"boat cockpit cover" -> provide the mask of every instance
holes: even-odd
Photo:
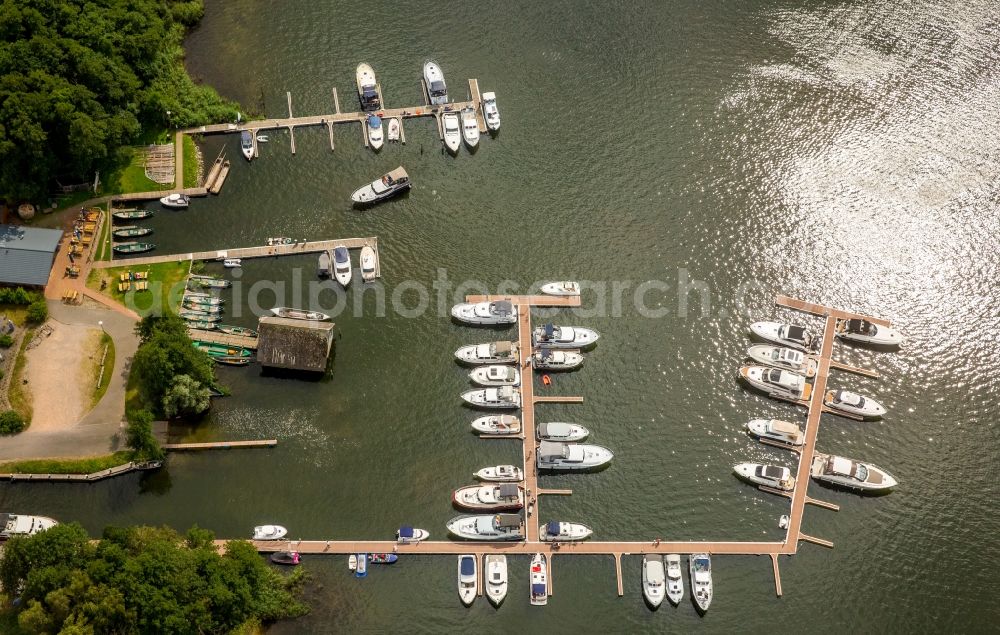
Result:
[[[497,354],[506,354],[510,353],[512,349],[511,342],[507,341],[499,341],[495,343],[495,350]]]
[[[799,427],[795,424],[788,422],[777,420],[773,420],[770,424],[771,430],[778,433],[787,434],[795,434],[800,432]]]
[[[540,436],[545,437],[549,436],[549,423],[541,423],[538,427],[538,431]]]
[[[402,526],[399,530],[398,535],[402,538],[412,538],[414,534],[413,526]]]
[[[516,528],[520,527],[522,522],[519,514],[498,514],[495,518],[497,527],[504,528]]]
[[[444,95],[446,92],[446,84],[442,81],[432,81],[430,87],[430,91],[432,95],[437,96]]]
[[[513,484],[501,484],[499,487],[499,498],[516,498],[518,495],[518,489],[517,485]]]
[[[556,536],[560,534],[560,523],[556,521],[552,521],[547,524],[546,530],[548,534],[552,536]]]
[[[367,87],[363,87],[363,99],[366,101],[371,101],[377,99],[377,93],[374,88],[370,86],[365,86]]]
[[[249,131],[245,130],[241,132],[241,141],[243,144],[252,143],[252,137]]]
[[[792,340],[801,340],[805,339],[805,328],[800,326],[792,325],[788,325],[786,337]]]
[[[851,319],[847,321],[847,330],[850,332],[863,332],[867,330],[867,326],[864,320],[860,319]]]
[[[860,395],[847,391],[842,390],[836,392],[834,398],[836,402],[854,406],[857,407],[862,407],[864,403],[864,399]]]
[[[764,465],[766,466],[762,466],[762,475],[769,478],[783,478],[784,474],[784,468],[768,465]]]
[[[532,584],[532,595],[539,596],[543,595],[547,593],[546,584]]]
[[[781,379],[782,373],[781,369],[769,369],[765,378],[765,380],[774,383],[779,383]]]
[[[565,444],[553,442],[542,441],[539,446],[538,456],[543,457],[562,457],[564,453]]]
[[[544,335],[546,339],[550,339],[554,336],[555,328],[554,324],[549,323],[544,325]]]
[[[845,458],[836,456],[831,458],[829,464],[829,469],[832,473],[851,477],[853,462]]]
[[[346,247],[337,247],[334,251],[334,256],[335,262],[340,263],[344,263],[349,261],[349,255],[348,251]]]
[[[509,301],[498,301],[493,304],[495,312],[499,314],[511,314],[513,311],[513,304]]]
[[[461,575],[466,576],[470,576],[474,574],[475,570],[475,562],[473,558],[464,556],[463,555],[461,565]]]
[[[368,117],[368,123],[370,127],[377,129],[381,127],[381,120],[378,116],[372,115]]]

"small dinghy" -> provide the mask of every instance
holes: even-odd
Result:
[[[377,278],[376,263],[376,253],[373,247],[366,245],[360,250],[360,264],[362,280],[366,283],[372,282]]]
[[[514,483],[490,483],[467,486],[453,491],[452,502],[455,507],[461,510],[479,512],[517,511],[523,508],[525,499],[524,488]]]
[[[355,576],[359,578],[366,577],[367,573],[367,563],[368,559],[367,554],[363,553],[357,553],[356,558],[357,564],[355,572]]]
[[[477,365],[484,364],[513,364],[518,362],[519,351],[518,342],[502,341],[464,346],[455,352],[456,359],[464,363]]]
[[[252,537],[252,539],[257,541],[278,540],[282,538],[287,534],[287,530],[285,527],[278,525],[263,525],[254,527]]]
[[[533,557],[530,564],[530,604],[538,606],[547,604],[548,593],[547,592],[547,566],[545,554],[537,553]]]
[[[540,289],[541,293],[556,296],[579,296],[581,291],[580,284],[574,281],[561,281],[557,282],[553,282],[542,285]]]
[[[741,463],[734,465],[733,471],[737,476],[751,483],[784,491],[790,491],[794,490],[795,480],[790,469],[785,467],[751,463]]]
[[[538,370],[561,371],[566,371],[575,369],[582,365],[585,357],[581,354],[576,352],[555,350],[545,348],[535,351],[531,358],[531,363],[534,369]]]
[[[481,469],[474,473],[475,478],[483,481],[498,482],[519,482],[523,480],[523,472],[521,468],[513,465],[497,465],[499,466],[486,467]]]
[[[516,409],[521,407],[521,392],[512,386],[502,386],[497,388],[489,388],[467,391],[462,394],[462,399],[467,403],[475,407],[493,409]]]
[[[490,554],[485,557],[484,571],[485,575],[486,593],[489,601],[495,606],[499,607],[505,598],[508,590],[508,579],[506,555]]]
[[[750,329],[752,334],[763,340],[784,346],[788,346],[800,350],[808,350],[812,342],[812,338],[805,327],[797,325],[768,321],[761,321],[751,324]]]
[[[296,566],[300,564],[300,554],[296,551],[282,551],[271,554],[269,559],[272,563],[290,566]]]
[[[682,576],[681,557],[677,554],[669,554],[665,556],[666,570],[666,578],[667,584],[666,595],[670,602],[677,606],[681,601],[684,594]]]
[[[845,390],[828,390],[824,396],[824,406],[832,410],[865,418],[881,418],[886,412],[886,408],[873,399]]]
[[[457,573],[458,593],[461,601],[466,606],[471,606],[477,596],[479,580],[478,575],[478,559],[477,555],[467,554],[458,556]]]
[[[387,129],[387,140],[391,142],[398,142],[401,136],[400,132],[401,126],[399,118],[393,117],[388,120]]]
[[[131,210],[123,210],[112,212],[112,216],[114,220],[128,220],[126,221],[146,219],[153,216],[154,212],[151,210],[146,210],[135,209]]]
[[[261,143],[265,143],[269,141],[269,137],[267,135],[259,134],[256,137],[257,142]]]
[[[461,110],[462,133],[465,143],[470,149],[475,148],[478,144],[480,136],[477,119],[474,110],[470,107]]]
[[[472,429],[480,434],[497,435],[510,435],[519,434],[521,430],[521,423],[518,417],[511,415],[501,415],[499,416],[486,416],[475,419],[471,424]]]
[[[354,572],[357,568],[358,559],[356,554],[350,554],[348,561],[348,567],[350,571]]]
[[[590,537],[593,532],[591,528],[584,524],[576,523],[554,521],[550,521],[544,525],[544,527],[539,536],[539,540],[549,542],[572,541],[581,541]]]
[[[459,115],[454,112],[449,112],[442,115],[442,120],[444,131],[444,141],[447,148],[452,154],[457,153],[462,141],[462,136]]]
[[[317,274],[320,277],[329,277],[331,274],[331,263],[329,251],[321,251],[318,257]]]
[[[532,333],[533,342],[535,346],[549,348],[560,348],[577,349],[591,346],[596,343],[600,335],[594,330],[580,327],[560,326],[549,323],[534,329]]]
[[[389,553],[373,553],[368,555],[368,560],[370,564],[393,564],[397,562],[398,558],[397,554]]]
[[[810,474],[812,478],[818,481],[854,490],[879,492],[890,490],[899,483],[892,475],[875,465],[838,456],[815,453],[810,469]]]
[[[113,231],[113,235],[115,239],[125,239],[139,237],[151,234],[153,233],[153,229],[132,225],[128,226],[117,227]]]
[[[764,365],[792,371],[810,377],[814,376],[818,365],[815,358],[795,349],[774,345],[763,344],[751,346],[747,352],[748,356],[758,363]]]
[[[286,307],[276,307],[271,309],[271,312],[278,317],[303,320],[316,321],[326,321],[330,320],[330,316],[320,312],[303,310]]]
[[[413,544],[418,543],[429,538],[430,534],[427,530],[412,527],[408,525],[404,525],[397,530],[396,535],[397,542],[401,544]]]
[[[384,139],[384,130],[381,118],[373,114],[367,117],[366,121],[367,133],[370,146],[374,150],[378,150],[382,147]]]
[[[258,337],[258,331],[249,328],[237,326],[223,325],[217,325],[218,330],[224,333],[232,335],[239,335],[253,338]]]
[[[581,441],[585,439],[589,436],[589,430],[582,426],[576,424],[560,422],[546,422],[538,425],[536,429],[536,435],[539,440],[566,442]]]
[[[484,92],[482,95],[482,108],[487,127],[492,132],[496,132],[500,126],[500,117],[496,100],[496,96],[494,92]]]
[[[241,268],[241,258],[228,258],[223,260],[223,266],[226,268]]]
[[[897,347],[903,344],[904,338],[900,332],[890,327],[877,325],[865,319],[842,319],[837,321],[836,328],[836,335],[842,339],[874,346],[887,347]]]
[[[747,429],[749,433],[761,439],[766,439],[793,446],[801,446],[804,442],[804,435],[798,425],[790,422],[774,419],[754,419],[747,423]]]
[[[713,586],[710,556],[706,553],[689,555],[689,564],[690,582],[694,600],[699,611],[703,613],[707,611],[711,603],[713,595]]]
[[[249,357],[249,351],[247,351],[247,356],[228,355],[218,356],[212,356],[212,360],[216,363],[224,365],[237,366],[248,366],[252,361],[251,357]]]
[[[157,246],[153,243],[143,242],[125,242],[113,245],[113,252],[121,254],[133,254],[146,252],[154,250]]]
[[[516,323],[518,318],[518,310],[514,304],[506,300],[499,300],[490,302],[468,303],[457,304],[450,309],[452,317],[459,321],[471,324],[482,325],[503,325]]]
[[[180,309],[178,312],[178,316],[188,321],[207,322],[217,322],[221,320],[221,315],[190,309]]]
[[[516,386],[520,385],[520,373],[518,369],[510,366],[498,365],[490,365],[477,368],[470,372],[469,377],[472,382],[481,386]]]
[[[657,555],[644,555],[642,565],[642,574],[643,596],[648,605],[653,609],[658,608],[665,597],[666,579],[665,571],[662,557]]]
[[[190,201],[189,197],[187,195],[180,193],[173,193],[161,198],[158,201],[165,207],[173,209],[183,209],[189,207]]]

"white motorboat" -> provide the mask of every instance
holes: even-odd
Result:
[[[500,606],[506,596],[508,588],[508,580],[506,556],[497,554],[490,554],[485,556],[484,569],[484,576],[487,596],[489,601],[495,606]]]
[[[851,489],[866,491],[886,491],[896,486],[898,482],[895,478],[884,470],[872,464],[853,460],[838,456],[815,453],[810,468],[810,475],[818,481]]]
[[[539,347],[552,348],[561,348],[574,349],[588,347],[596,343],[600,335],[594,330],[580,327],[560,326],[549,323],[534,329],[532,335],[534,345]]]
[[[431,105],[442,105],[448,103],[448,97],[446,84],[442,70],[435,62],[428,60],[423,67],[423,76]]]
[[[879,325],[863,319],[842,319],[837,321],[835,332],[837,336],[845,340],[876,346],[889,347],[897,347],[903,344],[904,338],[899,331],[891,327]]]
[[[7,513],[0,513],[0,539],[5,540],[17,536],[31,536],[42,532],[58,524],[59,523],[50,517],[31,515]]]
[[[257,541],[278,540],[282,538],[287,534],[287,530],[285,527],[278,525],[268,525],[254,526],[252,539]]]
[[[444,141],[446,146],[451,153],[457,153],[462,141],[462,135],[459,114],[454,112],[448,112],[442,115],[442,121],[444,132]]]
[[[478,144],[480,136],[477,119],[474,110],[470,107],[461,110],[461,119],[463,139],[470,148],[475,148]]]
[[[462,394],[462,399],[471,405],[476,407],[496,409],[516,409],[521,407],[521,392],[512,386],[502,386],[497,388],[488,388],[468,391]]]
[[[259,134],[255,136],[257,143],[265,143],[269,142],[269,138],[267,135]]]
[[[481,386],[516,386],[520,385],[520,373],[517,368],[506,365],[492,365],[479,367],[470,372],[469,376],[472,382]]]
[[[525,497],[524,488],[514,483],[490,483],[467,486],[458,489],[453,492],[452,500],[453,505],[462,510],[480,512],[518,511],[524,507]]]
[[[759,438],[766,439],[794,446],[801,446],[804,442],[804,435],[798,425],[790,422],[774,419],[755,419],[747,422],[747,429],[749,433]]]
[[[411,544],[418,543],[429,538],[429,532],[423,529],[413,527],[408,525],[404,525],[398,529],[396,534],[397,542],[401,544]]]
[[[524,523],[520,514],[501,514],[468,515],[458,516],[450,520],[447,524],[448,531],[454,536],[461,539],[485,541],[519,541],[524,539]]]
[[[226,268],[241,268],[241,258],[227,258],[223,260],[223,266]]]
[[[373,204],[394,196],[410,189],[412,184],[404,167],[400,166],[370,183],[365,185],[353,192],[351,196],[353,203],[360,206]]]
[[[513,324],[517,322],[518,316],[517,307],[507,300],[499,300],[486,302],[457,304],[452,307],[451,314],[455,319],[466,323],[481,325],[492,325]]]
[[[376,78],[372,67],[366,63],[362,63],[357,66],[356,73],[356,84],[359,96],[359,100],[363,111],[367,111],[378,110],[381,106]]]
[[[533,557],[530,564],[530,604],[540,606],[547,604],[548,593],[547,578],[547,564],[545,555],[537,552]]]
[[[771,395],[783,398],[798,400],[808,400],[812,390],[812,384],[808,383],[803,375],[780,369],[761,366],[744,366],[739,371],[740,377],[752,386]]]
[[[539,540],[549,542],[574,541],[581,541],[587,539],[593,534],[593,530],[586,525],[579,523],[575,523],[555,521],[550,521],[544,525],[542,530],[539,536]]]
[[[308,311],[286,307],[276,307],[271,309],[271,312],[278,317],[293,319],[312,321],[327,321],[331,319],[329,315],[320,312],[312,311]]]
[[[482,109],[488,130],[495,132],[500,128],[500,117],[496,100],[496,96],[494,92],[486,92],[482,94]]]
[[[539,440],[566,442],[582,441],[590,435],[589,430],[583,426],[571,423],[557,422],[546,422],[538,425],[536,429],[536,435]]]
[[[352,267],[349,252],[346,246],[341,245],[336,247],[332,250],[333,274],[338,283],[345,288],[350,284],[352,277]]]
[[[845,413],[867,418],[881,418],[886,412],[886,408],[876,401],[869,397],[865,397],[856,393],[844,390],[829,390],[825,393],[823,402],[825,407],[838,412]]]
[[[398,142],[401,138],[401,126],[400,119],[396,117],[393,117],[388,119],[386,127],[387,140],[391,142]]]
[[[785,491],[790,491],[794,489],[795,481],[790,469],[785,467],[751,463],[742,463],[734,465],[734,474],[751,483]]]
[[[467,554],[458,556],[458,591],[460,599],[465,606],[471,606],[477,596],[479,580],[478,575],[478,556],[470,554]]]
[[[514,364],[518,362],[519,352],[518,343],[509,341],[497,341],[493,342],[464,346],[455,352],[456,359],[464,363],[477,365],[486,364]]]
[[[366,128],[370,147],[374,150],[378,150],[382,147],[384,140],[384,128],[381,118],[374,114],[366,116]]]
[[[547,348],[543,348],[534,352],[531,358],[531,363],[534,369],[538,370],[561,371],[565,371],[572,370],[579,367],[584,362],[584,356],[580,353],[573,351],[566,351],[554,350]]]
[[[571,471],[595,469],[606,465],[612,461],[613,453],[608,449],[601,446],[586,444],[574,444],[546,441],[542,441],[539,445],[536,456],[536,464],[539,469],[558,471]]]
[[[667,597],[675,606],[679,604],[683,597],[684,591],[682,578],[681,557],[677,554],[669,554],[665,556],[667,589],[666,592]]]
[[[331,259],[329,251],[321,251],[318,257],[317,273],[319,277],[329,277],[331,274]]]
[[[581,288],[579,283],[574,281],[561,281],[544,284],[540,288],[541,293],[548,295],[559,296],[579,296],[581,292]]]
[[[513,465],[500,465],[496,466],[486,467],[477,471],[474,475],[478,479],[483,481],[500,482],[519,482],[523,480],[523,472],[521,468]]]
[[[351,572],[356,571],[357,567],[358,559],[357,554],[350,554],[348,561],[348,567]]]
[[[241,151],[244,157],[250,162],[254,157],[254,138],[252,133],[246,129],[241,132]]]
[[[365,282],[371,282],[375,280],[377,275],[376,264],[376,253],[373,247],[366,245],[361,248],[360,255],[360,263],[362,280]]]
[[[355,576],[361,578],[366,577],[367,573],[368,553],[356,553],[356,565]]]
[[[806,350],[810,347],[812,339],[805,327],[796,325],[769,321],[762,321],[751,324],[750,331],[759,338],[773,343],[802,350]]]
[[[747,352],[748,356],[759,364],[785,369],[810,377],[814,376],[818,365],[815,357],[809,356],[801,351],[786,347],[764,344],[750,346]]]
[[[497,435],[512,435],[519,434],[521,430],[521,423],[518,417],[511,415],[500,415],[498,416],[486,416],[475,419],[471,424],[472,429],[480,434]]]
[[[660,606],[665,596],[666,580],[664,565],[662,557],[655,555],[644,555],[642,565],[642,573],[643,595],[650,607],[654,609]]]
[[[690,582],[695,603],[701,612],[707,611],[711,603],[713,594],[713,587],[710,556],[706,553],[689,555],[689,564]]]
[[[181,193],[173,193],[159,199],[160,204],[165,207],[175,209],[184,209],[189,207],[190,201],[189,197],[185,194]]]

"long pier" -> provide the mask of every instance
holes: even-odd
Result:
[[[18,473],[0,474],[0,480],[43,482],[93,482],[137,471],[157,469],[163,465],[159,462],[131,462],[99,471],[86,474],[62,473]]]
[[[250,350],[257,350],[259,341],[259,338],[246,335],[227,334],[217,330],[208,330],[189,328],[188,332],[191,339],[236,348],[244,348]]]
[[[276,439],[267,439],[265,440],[226,441],[191,443],[185,443],[163,444],[162,449],[170,451],[223,450],[245,448],[275,448],[278,442]]]
[[[140,201],[156,200],[178,192],[192,197],[204,197],[208,196],[208,190],[204,187],[197,187],[193,188],[187,188],[170,190],[139,192],[119,194],[112,197],[112,203],[119,202]]]

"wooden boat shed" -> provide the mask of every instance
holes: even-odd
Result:
[[[331,322],[312,321],[265,316],[260,318],[258,326],[259,339],[257,353],[257,359],[263,366],[277,368],[320,373],[325,372],[333,341],[335,324]]]

